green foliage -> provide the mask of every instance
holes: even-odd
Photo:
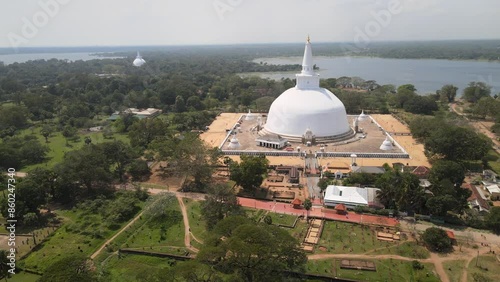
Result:
[[[238,200],[232,188],[226,185],[215,185],[209,187],[207,191],[207,195],[205,200],[201,206],[201,212],[204,219],[207,225],[207,229],[210,230],[221,220],[230,215],[236,215],[242,213],[241,207],[238,202]]]
[[[486,225],[494,232],[497,234],[500,234],[500,207],[493,207],[490,209],[490,213],[486,216],[485,222],[486,220]]]
[[[146,148],[154,139],[165,137],[169,132],[169,124],[165,121],[161,119],[156,118],[152,119],[144,119],[134,122],[128,129],[128,134],[130,139],[130,143],[133,147],[137,147]]]
[[[366,173],[360,172],[362,173],[351,173],[348,178],[347,178],[343,180],[343,184],[348,186],[350,185],[354,185],[358,184],[363,185],[371,185],[375,184],[379,176],[377,175]]]
[[[483,82],[470,82],[467,88],[464,89],[462,98],[469,102],[474,103],[480,100],[481,98],[490,96],[491,92],[491,87],[487,85]]]
[[[98,281],[96,274],[91,269],[90,265],[85,257],[81,255],[74,255],[72,256],[67,256],[60,259],[48,267],[42,276],[38,281],[43,282],[55,282],[78,281],[84,282],[91,281]]]
[[[22,129],[26,127],[28,123],[27,111],[25,107],[14,105],[8,106],[4,106],[0,105],[0,137],[11,136],[18,130]]]
[[[305,210],[306,209],[308,212],[312,207],[312,203],[310,199],[308,198],[306,199],[305,200],[303,204]]]
[[[436,185],[441,181],[445,179],[449,180],[456,186],[460,186],[465,178],[465,171],[463,167],[458,163],[453,161],[443,160],[439,160],[434,162],[432,167],[430,171],[429,178],[430,182]]]
[[[448,103],[454,102],[457,92],[458,88],[456,86],[447,84],[449,85],[445,85],[440,89],[442,90],[437,91],[437,93],[439,96],[441,102]]]
[[[446,231],[442,229],[434,227],[426,229],[422,235],[422,238],[426,245],[432,250],[437,252],[444,253],[448,252],[452,250],[452,244],[451,240],[447,235]]]
[[[149,177],[151,175],[151,171],[149,167],[148,166],[148,162],[144,160],[139,159],[137,160],[133,160],[128,166],[127,171],[132,177],[133,181],[146,181]]]
[[[424,267],[419,261],[415,260],[413,262],[412,260],[412,265],[413,269],[420,270],[424,269]]]
[[[386,172],[377,180],[376,184],[381,190],[377,192],[380,202],[387,208],[403,211],[420,211],[422,208],[425,201],[423,189],[420,187],[420,183],[418,177],[412,173],[406,172],[400,173],[402,172],[390,170]]]
[[[212,264],[216,270],[228,274],[233,274],[247,281],[275,281],[281,277],[281,271],[299,269],[306,263],[307,258],[304,252],[300,249],[299,242],[284,230],[273,225],[258,225],[245,223],[246,220],[242,220],[238,217],[228,217],[220,222],[214,229],[214,237],[208,241],[198,254],[197,259],[202,262]],[[222,236],[227,237],[222,240]]]
[[[271,225],[273,223],[272,218],[270,215],[266,215],[263,220],[263,222],[269,225]]]
[[[33,136],[28,135],[23,137],[7,137],[3,139],[3,142],[0,142],[0,168],[14,168],[18,170],[27,165],[40,163],[46,160],[46,156],[49,149],[47,146],[43,145]]]
[[[471,129],[453,126],[444,126],[439,130],[437,130],[431,133],[429,137],[425,141],[425,148],[431,155],[435,154],[440,155],[449,160],[481,160],[488,152],[491,146],[491,141],[482,135],[479,135]]]
[[[231,176],[231,180],[235,181],[237,185],[241,186],[244,190],[249,190],[260,187],[266,173],[269,162],[264,155],[256,156],[244,155],[240,155],[241,163],[232,163],[230,167]]]

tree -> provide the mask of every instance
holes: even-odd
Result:
[[[304,252],[300,247],[299,242],[286,231],[276,226],[271,225],[250,223],[246,220],[240,220],[239,216],[235,220],[228,217],[220,222],[214,229],[214,235],[212,239],[207,240],[197,256],[197,260],[212,265],[218,271],[228,274],[233,274],[246,281],[276,281],[280,279],[283,271],[292,270],[298,270],[305,265],[307,258]],[[227,226],[222,229],[218,226]],[[227,220],[231,224],[226,224]]]
[[[150,148],[158,153],[158,158],[168,162],[168,167],[165,169],[166,175],[173,175],[184,176],[188,180],[184,188],[203,191],[210,181],[215,167],[219,162],[221,154],[218,148],[209,148],[206,143],[201,140],[198,135],[191,133],[184,134],[186,135],[156,141],[151,144]]]
[[[480,100],[481,98],[490,96],[491,92],[491,87],[482,82],[470,82],[468,86],[464,90],[462,98],[469,102],[474,103]]]
[[[235,181],[237,185],[241,186],[246,190],[250,190],[257,187],[260,187],[264,178],[265,173],[267,173],[267,169],[269,162],[264,155],[255,156],[245,155],[240,155],[241,160],[240,164],[236,162],[232,163],[230,168],[231,174],[231,180]]]
[[[430,171],[429,178],[430,182],[437,185],[441,180],[447,179],[451,181],[456,187],[460,187],[463,182],[465,178],[465,171],[463,167],[458,163],[453,161],[443,160],[437,160],[433,165]]]
[[[425,142],[425,148],[431,155],[438,154],[449,160],[481,160],[488,152],[491,147],[491,141],[483,135],[479,135],[471,129],[454,126],[444,126],[439,130],[432,132]]]
[[[458,88],[453,85],[447,84],[449,85],[444,85],[438,92],[440,99],[440,101],[446,103],[450,103],[454,102]]]
[[[308,198],[304,201],[303,205],[306,210],[306,219],[307,221],[307,217],[311,208],[312,208],[312,203],[310,199]]]
[[[263,220],[263,222],[269,225],[273,224],[272,223],[272,217],[270,215],[266,215]]]
[[[404,84],[406,85],[402,85],[397,88],[397,91],[400,92],[405,90],[407,91],[416,92],[417,90],[414,85],[410,84]]]
[[[161,271],[156,275],[157,281],[175,282],[180,281],[213,282],[223,282],[223,280],[220,273],[213,269],[210,265],[204,264],[198,261],[194,261],[179,262],[173,267],[165,271]]]
[[[500,234],[500,207],[493,207],[490,209],[490,213],[486,216],[485,220],[487,225],[491,230],[497,234]]]
[[[174,107],[175,112],[180,113],[184,112],[186,111],[186,107],[185,102],[183,97],[179,95],[179,96],[176,97]]]
[[[411,113],[418,114],[431,115],[433,112],[438,110],[438,107],[435,101],[431,98],[427,96],[414,95],[409,100],[405,101],[403,106],[404,110]]]
[[[41,130],[41,133],[42,135],[45,139],[46,143],[49,143],[48,138],[54,131],[53,127],[49,125],[44,125]]]
[[[435,196],[428,199],[426,203],[426,206],[429,211],[432,215],[439,216],[445,216],[448,211],[451,211],[457,208],[458,204],[457,200],[451,195],[444,195],[442,196]]]
[[[213,185],[208,188],[206,197],[204,201],[201,206],[201,213],[206,222],[208,230],[212,230],[215,225],[221,220],[230,215],[236,215],[242,213],[241,207],[238,202],[238,200],[232,188],[226,185]]]
[[[130,139],[130,143],[133,147],[137,147],[146,148],[153,141],[158,138],[166,137],[170,132],[168,128],[169,124],[161,119],[155,118],[153,119],[143,119],[136,122],[129,127],[128,135]]]
[[[133,180],[136,181],[144,181],[148,179],[151,174],[151,171],[148,165],[148,162],[144,160],[140,159],[136,160],[134,160],[128,165],[127,172],[131,175]]]
[[[73,127],[69,125],[67,125],[63,128],[62,135],[65,137],[66,141],[66,145],[68,145],[68,141],[71,140],[76,140],[77,136],[77,132],[78,132],[77,128]]]
[[[114,172],[117,178],[123,181],[123,177],[126,169],[129,164],[131,164],[138,155],[131,147],[131,146],[121,141],[115,141],[111,142],[107,142],[99,144],[95,147],[97,150],[101,150],[105,157],[108,165],[114,168]]]
[[[1,249],[3,250],[0,250],[0,279],[4,278],[6,282],[8,277],[9,279],[11,275],[10,276],[9,269],[11,269],[11,267],[7,264],[11,261],[7,258],[8,252],[9,251]]]
[[[325,189],[326,191],[327,186],[331,184],[331,180],[327,178],[321,178],[318,182],[317,186],[320,188],[321,193],[323,193]]]
[[[405,211],[418,211],[422,208],[425,201],[424,195],[424,191],[420,186],[420,182],[417,176],[411,173],[390,170],[390,171],[385,172],[377,181],[375,185],[381,189],[377,193],[381,203],[387,208],[395,209]]]
[[[437,252],[444,253],[448,252],[452,250],[452,241],[447,235],[446,231],[442,229],[434,227],[432,227],[425,230],[422,236],[423,241],[424,241],[428,248],[432,250]]]
[[[111,167],[110,163],[101,146],[91,144],[80,149],[66,153],[62,162],[56,165],[54,169],[59,176],[56,181],[64,184],[62,188],[73,189],[75,185],[79,187],[83,187],[87,189],[87,193],[90,194],[94,192],[103,193],[109,188],[112,180],[110,168]],[[68,193],[68,191],[64,191],[65,189],[60,193]],[[56,195],[55,197],[57,198],[64,195]]]

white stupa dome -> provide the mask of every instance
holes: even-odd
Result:
[[[145,64],[146,62],[142,57],[138,51],[137,54],[136,58],[133,62],[133,65],[137,67],[139,67]]]
[[[389,138],[390,137],[386,137],[385,141],[384,141],[380,147],[380,150],[388,151],[393,149],[393,147],[392,143]]]
[[[362,113],[358,116],[358,120],[362,121],[363,120],[367,119],[368,117],[368,115],[364,114],[364,110],[362,110]]]
[[[256,115],[252,114],[250,109],[249,109],[247,114],[245,116],[245,120],[253,120],[255,116]]]
[[[230,140],[230,144],[228,146],[229,149],[239,149],[241,147],[241,143],[240,145],[238,138],[237,140],[236,136],[232,136],[234,137]]]
[[[264,130],[270,133],[292,138],[302,137],[306,129],[310,129],[317,138],[327,137],[346,136],[354,133],[349,126],[345,108],[342,102],[332,93],[329,90],[319,87],[319,76],[314,72],[313,68],[311,44],[309,38],[306,44],[304,57],[302,65],[302,72],[296,75],[297,81],[297,85],[293,88],[287,90],[278,97],[271,105]]]

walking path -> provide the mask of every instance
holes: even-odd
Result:
[[[176,195],[178,201],[182,212],[185,229],[185,234],[184,239],[185,247],[191,251],[197,253],[199,250],[191,245],[191,241],[190,243],[191,238],[190,234],[191,234],[189,222],[189,218],[188,217],[186,208],[184,204],[183,199],[180,195]]]
[[[103,244],[97,251],[92,254],[90,258],[93,260],[94,259],[101,253],[104,248],[108,246],[111,242],[123,232],[133,224],[141,217],[144,212],[144,210],[141,212],[134,218],[125,226],[112,237]]]

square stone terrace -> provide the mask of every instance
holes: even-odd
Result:
[[[366,137],[350,143],[343,142],[326,144],[325,150],[327,152],[377,153],[404,153],[396,146],[392,151],[383,151],[379,149],[380,146],[385,139],[384,130],[388,131],[393,139],[410,155],[410,159],[392,158],[357,158],[357,164],[363,166],[381,166],[385,163],[391,164],[399,162],[414,166],[430,166],[429,162],[424,154],[424,148],[422,144],[416,142],[411,135],[400,135],[403,134],[410,134],[409,128],[391,115],[372,115],[371,117],[377,122],[375,123],[369,118],[359,122],[358,127],[366,133]],[[255,140],[258,136],[257,130],[252,130],[257,124],[257,119],[255,115],[253,120],[245,120],[245,113],[221,113],[210,126],[208,130],[200,135],[201,139],[211,146],[219,147],[226,138],[228,131],[232,129],[241,117],[241,130],[238,130],[236,135],[241,145],[240,150],[257,151],[278,151],[268,148],[261,147],[256,145]],[[289,165],[304,166],[304,159],[299,157],[285,156],[267,156],[270,164],[279,165]],[[344,167],[346,164],[350,164],[350,158],[344,158],[336,157],[334,158],[320,158],[320,163],[324,165]],[[307,147],[302,144],[292,143],[293,148],[300,146],[302,151],[307,150],[313,152],[320,151],[321,145]],[[230,138],[229,137],[221,148],[227,150]],[[348,119],[351,127],[355,116],[349,116]],[[239,156],[229,156],[232,160],[239,161]],[[265,124],[265,117],[262,122]],[[359,134],[354,138],[359,138]]]

